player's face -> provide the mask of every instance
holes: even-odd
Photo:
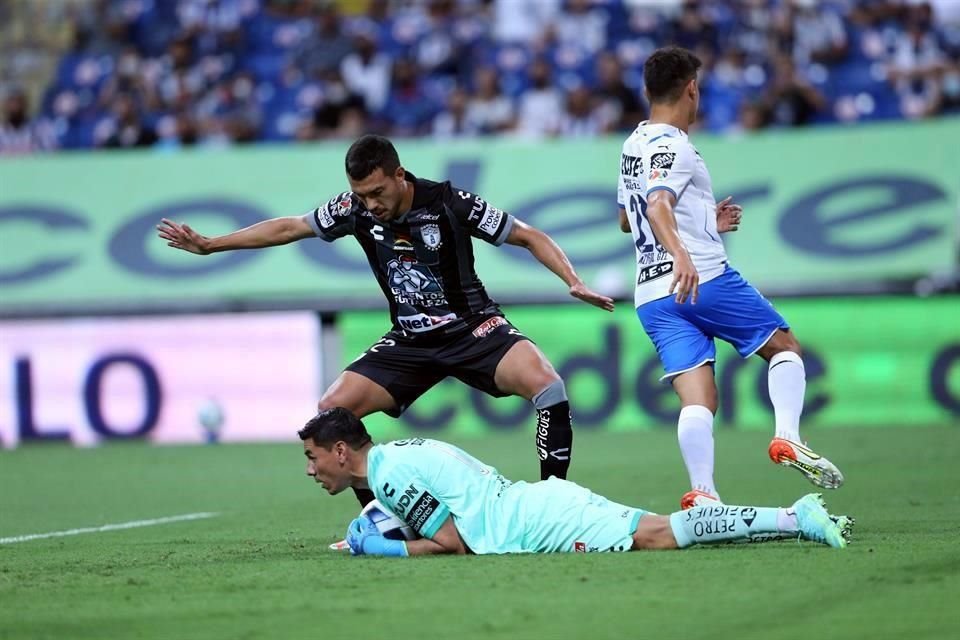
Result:
[[[337,443],[329,450],[315,444],[311,438],[304,442],[304,453],[307,459],[306,473],[311,477],[332,495],[336,494],[346,489],[350,483],[350,474],[346,469],[344,453],[342,443]]]
[[[355,180],[348,176],[351,189],[361,200],[369,212],[381,221],[390,221],[402,215],[400,210],[403,194],[404,180],[404,170],[400,167],[391,175],[386,175],[382,169],[378,168],[363,180]]]

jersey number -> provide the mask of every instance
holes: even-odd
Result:
[[[647,203],[643,198],[636,194],[632,194],[630,198],[630,206],[631,212],[635,217],[636,225],[638,232],[638,237],[635,243],[637,249],[642,253],[650,253],[654,251],[663,252],[664,248],[656,239],[646,214],[647,210]],[[647,243],[647,235],[644,230],[645,226],[649,230],[650,236],[654,242],[652,243]]]
[[[379,349],[383,347],[391,347],[396,345],[395,340],[388,338],[381,338],[377,343],[371,346],[368,350],[368,352],[379,353]]]

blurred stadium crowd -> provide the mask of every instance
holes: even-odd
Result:
[[[863,0],[339,0],[0,0],[0,154],[14,154],[61,148],[227,145],[252,142],[346,138],[373,131],[393,136],[589,136],[632,129],[647,111],[642,95],[642,65],[649,52],[670,42],[694,49],[703,60],[701,128],[718,132],[895,118],[921,118],[960,109],[960,0]]]

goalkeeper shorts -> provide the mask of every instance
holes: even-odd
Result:
[[[517,522],[524,522],[523,552],[576,552],[629,551],[640,519],[647,511],[616,503],[572,482],[551,477],[547,480],[534,483],[517,482],[508,489],[516,500]]]

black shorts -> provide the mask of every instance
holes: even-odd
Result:
[[[426,336],[413,337],[398,331],[390,331],[345,369],[370,379],[386,389],[396,402],[397,407],[384,413],[397,418],[419,397],[446,377],[453,377],[494,397],[509,396],[497,388],[494,379],[497,366],[509,349],[518,342],[529,339],[512,326],[502,315],[488,317],[479,324],[465,329],[460,333],[439,340]]]

